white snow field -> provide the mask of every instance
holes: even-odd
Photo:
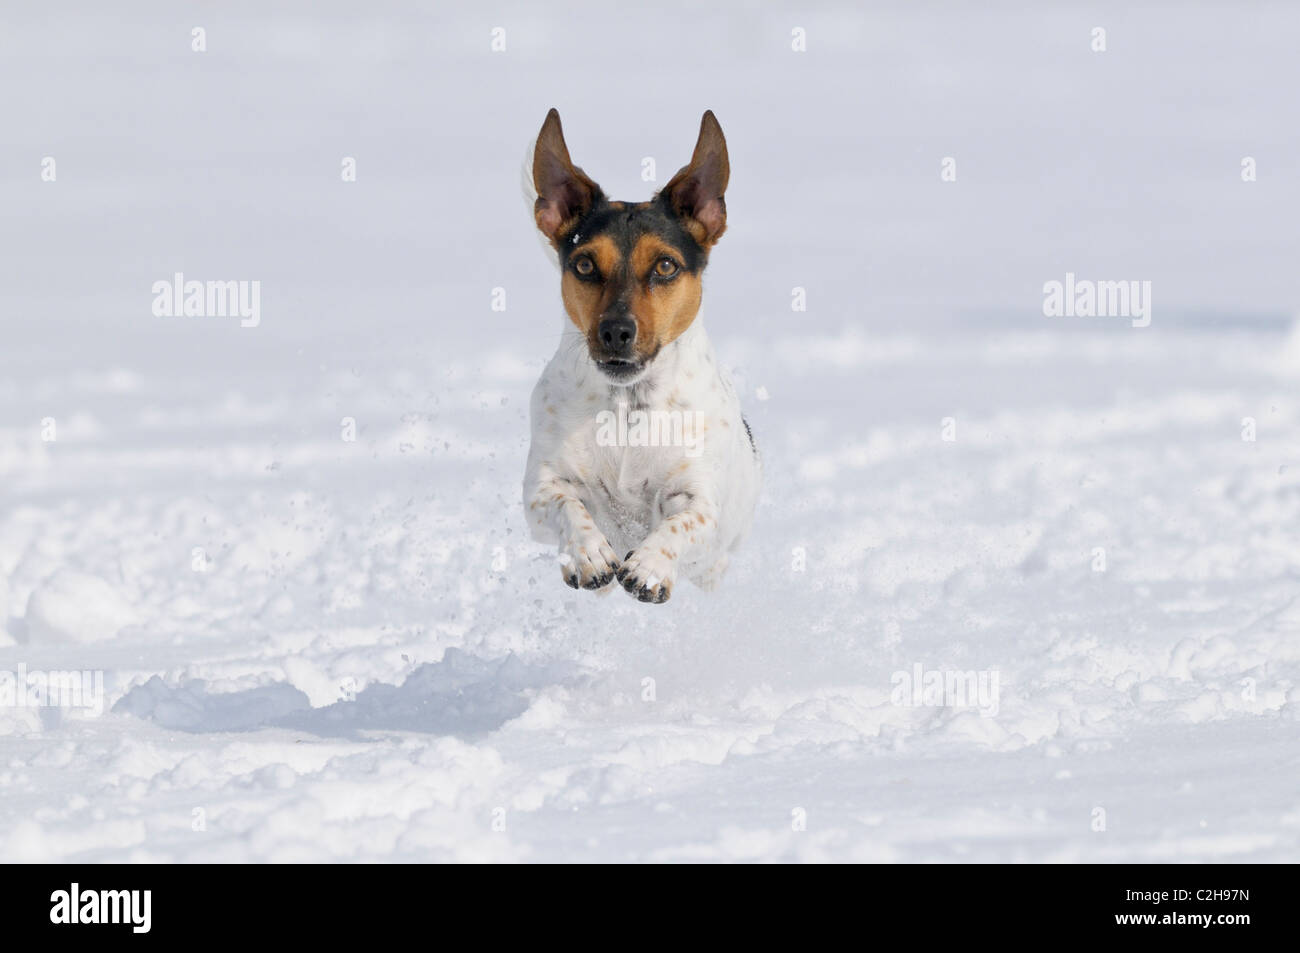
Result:
[[[0,15],[0,202],[0,857],[34,861],[1293,861],[1300,857],[1300,327],[1294,323],[1300,243],[1300,90],[1292,48],[1300,10],[1280,5],[838,6],[666,4],[610,15],[609,4],[220,6],[7,5]],[[706,322],[719,355],[734,371],[765,460],[766,483],[753,534],[715,594],[681,583],[665,606],[565,588],[552,550],[529,540],[519,498],[528,438],[527,397],[562,328],[557,282],[519,198],[519,160],[550,105],[560,108],[573,158],[618,198],[644,198],[687,160],[703,108],[715,109],[731,146],[730,224],[707,274]],[[1150,326],[1122,317],[1044,317],[1044,282],[1078,278],[1152,282]],[[151,286],[177,273],[202,281],[260,281],[260,318],[155,316]],[[40,704],[17,680],[89,672],[85,707]],[[967,672],[986,692],[969,699],[907,691],[916,668],[949,679]]]

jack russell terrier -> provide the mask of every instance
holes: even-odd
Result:
[[[551,108],[538,136],[532,162],[535,225],[558,253],[566,321],[560,344],[531,394],[531,444],[522,494],[533,538],[559,546],[562,576],[570,587],[601,591],[615,580],[642,602],[665,603],[680,572],[705,591],[716,587],[751,525],[761,480],[760,458],[730,377],[717,362],[700,318],[701,280],[709,252],[726,227],[725,193],[730,166],[723,132],[711,110],[704,113],[692,159],[648,203],[613,202],[570,158],[557,111]]]

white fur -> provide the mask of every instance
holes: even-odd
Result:
[[[535,143],[530,142],[526,149],[521,169],[521,191],[525,203],[529,221],[533,223],[534,217],[535,203],[538,197],[534,182],[532,169]],[[547,258],[556,269],[560,271],[559,260],[552,246],[539,230],[533,227],[532,232],[540,243]]]
[[[735,387],[714,356],[699,315],[686,331],[662,349],[643,375],[632,385],[610,382],[591,360],[584,338],[568,321],[559,347],[533,391],[531,406],[532,439],[522,495],[533,538],[560,545],[563,578],[570,584],[596,590],[611,584],[615,574],[624,587],[643,601],[664,602],[679,573],[706,590],[716,586],[727,566],[728,554],[742,542],[750,528],[761,481],[761,465],[744,423]],[[702,440],[697,446],[605,446],[600,439],[600,411],[619,412],[618,402],[625,402],[628,410],[695,412]]]

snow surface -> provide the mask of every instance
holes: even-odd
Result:
[[[1300,333],[1294,325],[1300,135],[1293,43],[1300,12],[1282,5],[994,9],[980,16],[938,6],[701,9],[671,2],[601,20],[606,4],[412,10],[380,4],[311,4],[270,15],[249,2],[196,11],[159,3],[65,14],[10,5],[0,25],[0,82],[6,90],[0,290],[0,672],[101,671],[106,711],[0,706],[0,854],[18,861],[458,860],[1295,861],[1300,832]],[[716,594],[681,585],[663,607],[564,588],[552,551],[529,541],[519,501],[530,389],[560,333],[558,290],[518,199],[518,156],[550,105],[560,107],[574,159],[618,197],[644,197],[641,158],[655,156],[660,183],[687,159],[702,108],[715,109],[731,144],[730,225],[708,274],[708,330],[733,371],[765,458],[766,486],[753,535]],[[1042,284],[1065,275],[1154,282],[1154,320],[1042,318]],[[263,320],[153,317],[150,285],[179,271],[199,280],[261,280]],[[927,671],[999,673],[997,710],[896,704],[894,678],[919,664]],[[1094,25],[1108,26],[1108,53],[1087,50]],[[1259,182],[1239,181],[1244,155],[1259,159]],[[808,29],[808,53],[790,51],[791,27]],[[357,182],[340,182],[341,157],[358,158]],[[208,52],[190,51],[192,26],[207,28]],[[938,179],[946,155],[958,157],[958,182]],[[41,157],[57,158],[57,182],[39,180]],[[807,288],[808,312],[791,312],[791,288]],[[507,52],[488,49],[496,25],[507,27]]]

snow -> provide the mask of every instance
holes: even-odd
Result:
[[[166,6],[45,21],[37,9],[5,11],[0,80],[27,93],[8,105],[0,382],[0,672],[102,672],[105,709],[0,705],[0,852],[18,861],[459,860],[1294,861],[1300,841],[1300,328],[1295,305],[1297,88],[1287,47],[1300,15],[1279,5],[1225,23],[1212,6],[1077,14],[1009,6],[980,19],[899,7],[737,15],[671,3],[600,29],[510,6],[481,15],[331,3],[269,19],[250,3],[175,18]],[[559,106],[574,159],[618,198],[642,198],[641,157],[655,156],[661,182],[686,160],[703,107],[716,110],[731,146],[730,222],[707,276],[709,335],[736,378],[764,458],[766,483],[753,535],[714,594],[680,586],[662,607],[565,588],[552,550],[529,541],[520,502],[530,388],[559,337],[559,294],[515,188],[519,152],[552,104]],[[1153,320],[1042,317],[1042,285],[1065,275],[1153,281]],[[261,321],[152,315],[150,285],[178,271],[196,279],[261,281]],[[895,689],[919,671],[997,676],[997,709]],[[667,48],[663,107],[647,111],[626,76],[628,37]],[[1087,51],[1093,18],[1108,25],[1110,51]],[[202,16],[209,50],[191,53],[189,18]],[[1260,158],[1260,181],[1239,181],[1241,156]],[[938,180],[944,155],[958,156],[958,182]],[[490,28],[505,24],[508,51],[490,53]],[[806,55],[788,49],[794,25],[809,30]],[[341,157],[357,156],[357,182],[339,181]],[[45,155],[58,159],[57,182],[39,181]],[[808,312],[791,312],[793,287],[807,288]]]
[[[32,643],[61,642],[87,642],[113,639],[123,628],[135,621],[134,611],[120,592],[107,582],[95,576],[63,569],[59,569],[35,587],[28,598],[25,618],[27,634]]]

